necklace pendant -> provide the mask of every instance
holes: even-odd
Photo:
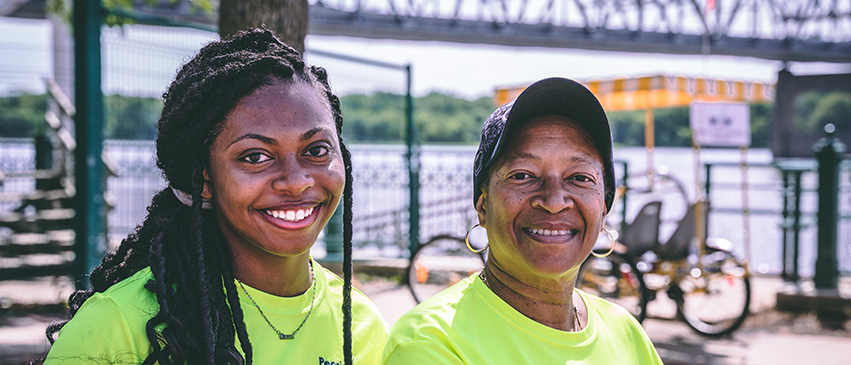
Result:
[[[287,340],[294,339],[294,334],[289,334],[279,333],[279,338],[282,340]]]

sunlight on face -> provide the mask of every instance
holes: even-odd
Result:
[[[211,147],[211,162],[204,193],[212,199],[225,237],[233,250],[237,262],[267,259],[271,256],[305,256],[338,205],[345,181],[344,167],[334,120],[328,102],[309,84],[298,82],[278,82],[262,87],[239,101],[227,116],[224,128]]]
[[[601,158],[587,134],[576,122],[561,116],[548,115],[533,118],[520,127],[507,142],[497,161],[491,168],[489,182],[477,204],[480,223],[487,229],[492,257],[505,269],[518,277],[559,275],[579,266],[588,255],[602,227],[605,213],[603,166]]]

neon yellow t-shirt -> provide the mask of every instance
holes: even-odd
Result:
[[[155,295],[143,287],[153,277],[149,268],[144,268],[132,276],[114,285],[104,292],[95,294],[86,301],[74,317],[60,332],[47,357],[46,364],[81,364],[104,363],[109,364],[140,364],[151,350],[145,331],[146,322],[159,311]],[[237,284],[237,290],[254,356],[254,364],[343,364],[342,313],[342,279],[312,260],[315,276],[316,293],[312,312],[293,340],[281,340]],[[356,288],[352,293],[352,312],[353,356],[356,364],[378,364],[387,335],[387,324],[373,303]],[[303,321],[309,310],[313,287],[297,297],[277,297],[246,286],[247,290],[269,319],[281,332],[289,334]],[[242,350],[237,339],[236,348]]]
[[[392,327],[383,355],[382,364],[632,364],[662,364],[661,359],[640,324],[623,308],[592,295],[578,291],[588,310],[588,324],[579,332],[560,331],[535,322],[517,311],[489,290],[476,274],[425,301],[401,317]]]

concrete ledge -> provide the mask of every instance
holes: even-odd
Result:
[[[822,290],[815,289],[806,291],[794,291],[778,292],[776,295],[776,310],[797,313],[802,313],[814,311],[817,312],[819,317],[840,320],[851,319],[851,297],[846,296],[835,289]]]
[[[403,258],[394,259],[383,258],[379,259],[357,259],[353,261],[353,269],[355,273],[362,273],[372,275],[388,277],[398,276],[402,276],[406,275],[408,260]],[[342,276],[342,256],[338,257],[327,257],[315,260],[325,267],[338,275]]]

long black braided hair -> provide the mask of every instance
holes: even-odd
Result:
[[[146,334],[152,349],[143,364],[179,364],[186,363],[235,364],[252,363],[253,352],[245,326],[234,280],[231,252],[220,230],[213,210],[202,208],[203,172],[210,164],[210,146],[222,129],[226,116],[240,99],[261,87],[279,80],[289,80],[308,83],[326,97],[334,118],[345,169],[345,186],[343,194],[344,244],[343,331],[345,364],[352,364],[351,303],[352,173],[350,153],[341,138],[342,118],[339,98],[331,92],[325,69],[306,65],[299,53],[282,42],[269,29],[251,29],[238,33],[229,40],[215,41],[202,48],[196,56],[181,68],[163,98],[164,107],[157,125],[157,163],[170,187],[192,194],[192,207],[182,204],[168,187],[154,195],[144,222],[122,241],[118,249],[106,255],[90,275],[91,289],[74,292],[68,300],[72,318],[87,299],[149,266],[154,278],[144,286],[158,298],[159,310],[146,324]],[[46,332],[50,343],[67,322],[51,325]],[[238,338],[244,358],[236,348],[234,338]]]

